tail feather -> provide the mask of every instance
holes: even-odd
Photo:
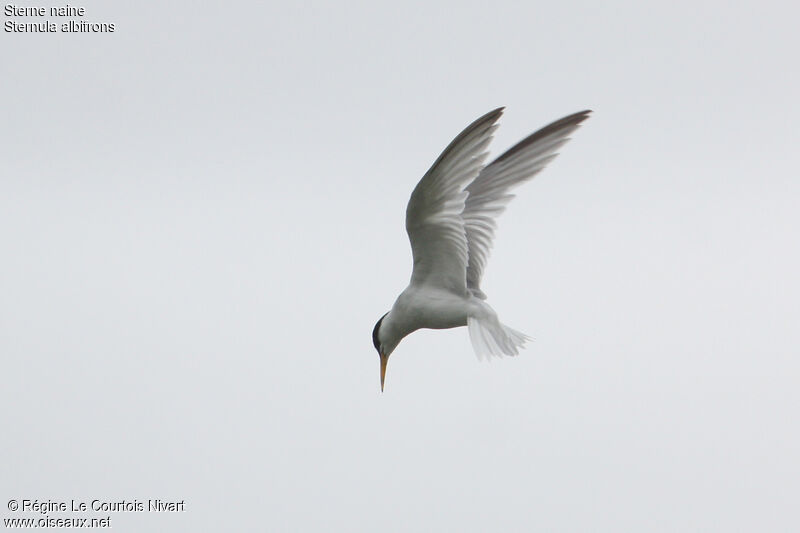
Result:
[[[470,339],[478,359],[489,359],[493,356],[500,357],[504,355],[512,356],[517,355],[519,351],[530,338],[524,334],[500,323],[495,316],[489,316],[482,318],[468,317],[467,323]]]

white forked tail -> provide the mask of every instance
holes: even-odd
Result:
[[[489,359],[493,356],[501,357],[505,355],[517,355],[519,351],[530,338],[524,334],[500,323],[493,312],[482,317],[468,317],[467,323],[470,339],[474,350],[480,361],[484,358]]]

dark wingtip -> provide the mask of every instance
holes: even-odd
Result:
[[[478,126],[480,124],[487,123],[491,124],[497,121],[503,113],[505,109],[505,106],[501,106],[488,112],[474,121],[467,129],[468,130],[474,126]]]
[[[541,139],[559,130],[567,128],[576,127],[586,120],[592,112],[592,110],[585,110],[568,115],[549,124],[538,130],[521,141],[499,157],[495,161],[503,161]]]
[[[492,127],[499,119],[505,108],[503,107],[498,107],[475,120],[460,133],[445,149],[439,156],[431,167],[426,175],[434,170],[447,155],[466,138],[476,134],[476,132],[483,132]]]
[[[564,127],[579,124],[587,119],[592,112],[592,110],[584,110],[566,116],[551,123],[539,130],[539,132],[551,132]]]

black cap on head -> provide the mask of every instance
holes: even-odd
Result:
[[[386,315],[388,315],[388,311],[378,320],[373,330],[372,336],[375,349],[380,353],[380,342],[378,336],[379,329],[382,322]]]

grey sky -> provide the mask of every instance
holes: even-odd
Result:
[[[23,515],[6,510],[8,499],[185,499],[187,511],[179,515],[112,514],[116,531],[798,531],[800,331],[798,135],[798,9],[787,2],[596,3],[354,2],[244,2],[203,8],[195,2],[89,2],[85,20],[116,23],[115,34],[2,34],[0,225],[0,350],[3,384],[0,388],[0,519]],[[472,353],[466,329],[415,332],[394,351],[383,396],[369,332],[407,282],[412,261],[403,223],[409,192],[448,142],[473,119],[498,105],[508,106],[492,147],[495,155],[551,120],[589,107],[594,113],[550,167],[523,188],[502,218],[483,286],[503,322],[536,338],[519,357],[481,365]]]

